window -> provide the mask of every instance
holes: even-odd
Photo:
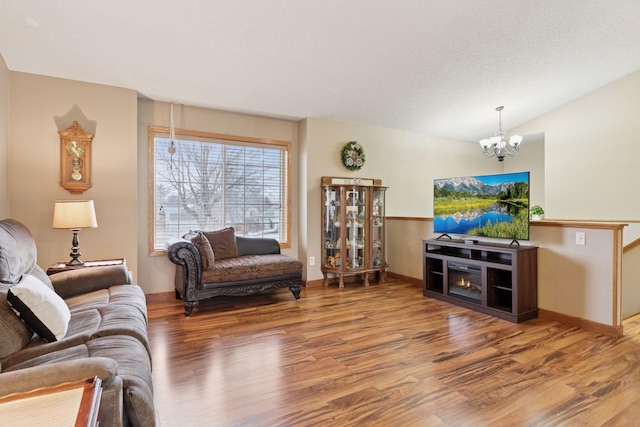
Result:
[[[164,244],[169,238],[182,236],[190,230],[213,230],[231,226],[241,236],[269,237],[277,239],[283,247],[289,247],[289,181],[290,143],[286,142],[177,130],[173,145],[167,128],[149,127],[150,158],[150,196],[149,200],[150,248],[151,255],[164,253]]]

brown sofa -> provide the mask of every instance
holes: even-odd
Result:
[[[210,232],[196,231],[179,238],[169,239],[166,244],[168,258],[176,264],[175,281],[176,298],[184,300],[185,317],[190,316],[193,309],[203,299],[223,295],[240,296],[266,292],[286,287],[292,292],[296,300],[300,297],[303,263],[296,259],[280,253],[280,246],[277,240],[268,238],[255,238],[236,236],[233,228],[228,228]]]
[[[36,263],[36,245],[28,229],[13,219],[0,220],[0,396],[68,382],[97,377],[101,379],[103,390],[100,405],[100,426],[156,426],[152,388],[151,359],[147,334],[147,316],[145,296],[141,288],[131,283],[131,277],[125,265],[88,268],[62,272],[48,277]],[[44,300],[45,310],[40,306]]]

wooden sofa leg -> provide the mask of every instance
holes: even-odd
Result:
[[[182,299],[181,295],[178,290],[175,290],[175,296],[176,300],[180,300]]]
[[[190,317],[192,311],[194,307],[198,305],[198,301],[190,302],[185,300],[184,305],[185,317]]]
[[[300,297],[301,288],[300,285],[293,285],[295,286],[290,286],[289,289],[293,294],[296,300],[298,300]]]

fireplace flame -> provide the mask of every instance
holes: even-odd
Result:
[[[465,281],[464,278],[461,278],[459,286],[462,287],[466,288],[470,288],[471,286],[471,281]]]

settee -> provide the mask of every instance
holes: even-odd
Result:
[[[156,421],[153,400],[150,351],[147,333],[147,316],[145,295],[140,287],[131,283],[131,275],[125,265],[84,268],[62,272],[49,276],[36,264],[37,250],[31,234],[25,226],[12,219],[0,220],[0,397],[8,395],[97,377],[101,380],[102,392],[99,408],[99,421],[101,426],[156,426]]]
[[[256,238],[236,236],[233,227],[223,229],[210,232],[197,231],[189,233],[181,238],[169,239],[166,243],[167,257],[176,265],[175,276],[175,290],[177,299],[183,299],[185,316],[189,318],[193,309],[201,300],[223,295],[238,296],[262,293],[281,288],[288,287],[296,300],[300,297],[303,263],[292,257],[281,254],[278,241],[270,238]]]

